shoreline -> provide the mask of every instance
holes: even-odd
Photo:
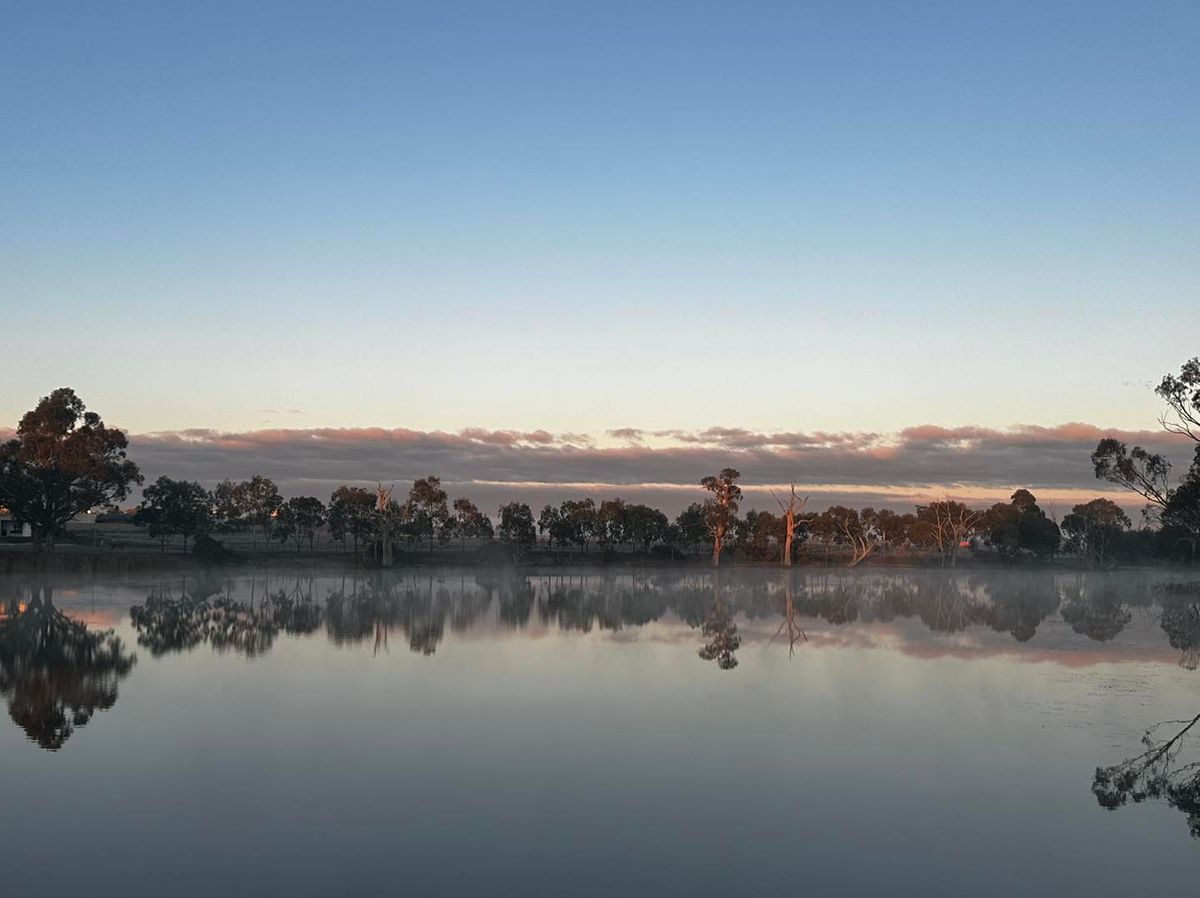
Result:
[[[713,570],[706,552],[674,558],[622,552],[557,553],[551,550],[537,550],[518,561],[498,552],[444,548],[431,552],[399,552],[392,566],[384,569],[367,557],[338,552],[326,553],[246,552],[231,560],[210,561],[190,553],[149,551],[107,550],[71,546],[35,553],[25,546],[0,546],[0,575],[55,573],[127,573],[165,571],[199,571],[218,568],[243,568],[247,570],[334,570],[374,572],[445,567],[504,567],[520,570],[635,568],[651,570]],[[991,557],[961,556],[953,567],[940,565],[936,555],[905,554],[876,556],[853,566],[832,555],[801,558],[788,568],[776,562],[730,557],[718,569],[779,570],[809,569],[846,571],[886,569],[1072,571],[1098,573],[1119,570],[1195,570],[1190,565],[1132,564],[1102,568],[1090,567],[1075,557],[1061,557],[1048,562],[1026,559],[1013,562]]]

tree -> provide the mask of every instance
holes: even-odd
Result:
[[[796,493],[795,483],[790,485],[790,492],[786,504],[778,495],[774,496],[783,514],[783,538],[781,548],[781,564],[786,567],[792,565],[793,559],[793,549],[798,518],[807,504],[808,497],[799,498]]]
[[[1130,520],[1121,508],[1109,499],[1099,498],[1089,502],[1076,505],[1063,520],[1062,529],[1067,533],[1069,542],[1072,548],[1091,563],[1104,564],[1110,549],[1130,526]]]
[[[178,535],[183,537],[183,548],[186,553],[189,539],[209,531],[213,525],[212,496],[198,482],[176,481],[164,475],[143,490],[143,498],[134,517],[134,523],[147,526],[151,536],[160,539],[164,552],[167,543],[172,537]]]
[[[380,543],[380,562],[382,567],[386,568],[391,566],[393,557],[392,535],[395,531],[401,515],[398,504],[391,499],[394,486],[385,486],[379,481],[376,492],[375,521]]]
[[[590,498],[580,500],[568,500],[563,502],[560,507],[560,513],[565,523],[565,530],[569,535],[569,539],[579,545],[582,551],[586,552],[589,541],[598,534],[599,528],[598,513],[594,500]]]
[[[705,525],[713,543],[712,566],[718,566],[726,535],[735,522],[742,493],[736,482],[741,476],[737,470],[725,467],[717,476],[706,476],[699,484],[713,495],[704,504]]]
[[[212,510],[215,528],[224,531],[237,531],[244,528],[245,523],[242,519],[243,510],[240,504],[238,490],[240,486],[227,478],[218,483],[212,492]]]
[[[937,549],[941,557],[943,566],[955,567],[959,550],[965,543],[979,521],[979,513],[948,497],[917,508],[919,534],[927,544]]]
[[[447,494],[441,486],[440,478],[434,475],[414,481],[404,508],[414,539],[418,543],[427,538],[432,553],[435,537],[445,540],[449,536],[450,515],[447,503]]]
[[[603,500],[597,509],[595,534],[600,545],[605,550],[614,545],[619,545],[628,540],[627,515],[627,505],[622,499]]]
[[[466,498],[461,497],[454,500],[453,504],[454,514],[452,521],[452,527],[454,531],[464,542],[469,539],[491,540],[494,536],[492,521],[472,502]]]
[[[249,480],[241,482],[234,487],[231,494],[232,507],[237,511],[237,518],[241,526],[254,528],[261,532],[268,547],[270,543],[277,513],[283,503],[282,497],[273,481],[259,474],[255,474]]]
[[[143,483],[137,465],[126,457],[127,437],[123,431],[105,426],[99,414],[89,411],[71,388],[60,388],[39,401],[36,407],[24,415],[18,425],[16,437],[0,445],[0,507],[6,507],[18,521],[31,525],[34,551],[53,546],[57,533],[75,516],[97,507],[111,507],[128,496],[130,487]]]
[[[331,536],[344,545],[348,536],[353,540],[353,555],[358,556],[359,544],[369,536],[374,526],[375,497],[369,490],[360,487],[342,486],[332,492],[328,509],[328,524]]]
[[[1010,503],[997,503],[980,516],[979,528],[988,543],[1004,558],[1013,559],[1026,552],[1040,558],[1051,556],[1056,552],[1061,542],[1060,528],[1037,505],[1036,498],[1028,490],[1020,489],[1012,494]]]
[[[515,559],[520,560],[536,542],[536,527],[532,512],[526,503],[511,502],[499,508],[499,522],[498,533],[501,539],[510,546]]]
[[[878,548],[879,542],[876,534],[864,521],[863,515],[853,508],[839,505],[834,505],[817,515],[811,524],[813,531],[827,543],[850,548],[851,556],[848,566],[856,566],[872,554]]]
[[[664,539],[669,522],[665,514],[658,510],[643,504],[636,504],[625,507],[625,537],[636,546],[640,546],[643,552],[648,552],[653,544]]]
[[[307,541],[310,551],[315,551],[315,531],[325,523],[327,509],[318,498],[301,496],[289,499],[279,507],[276,517],[274,534],[276,539],[282,543],[293,540],[298,554]]]
[[[565,519],[560,509],[548,504],[542,508],[537,523],[538,532],[546,539],[552,549],[556,544],[559,548],[570,540],[570,524]]]
[[[680,546],[690,551],[708,536],[708,529],[706,521],[706,513],[704,505],[700,503],[692,503],[677,516],[674,525],[678,530],[678,538]]]
[[[1169,484],[1170,463],[1164,455],[1149,452],[1140,446],[1129,447],[1115,438],[1101,439],[1092,455],[1095,476],[1135,492],[1147,501],[1146,516],[1160,520],[1164,528],[1172,530],[1178,539],[1191,545],[1193,558],[1200,539],[1200,357],[1194,357],[1183,364],[1178,375],[1166,374],[1154,392],[1167,404],[1168,410],[1158,420],[1164,431],[1188,437],[1197,444],[1193,461],[1181,484],[1173,489]]]
[[[769,512],[761,512],[751,509],[744,518],[735,522],[735,539],[738,549],[751,559],[761,561],[775,556],[777,549],[783,543],[784,523],[782,519]]]

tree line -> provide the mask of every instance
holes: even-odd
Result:
[[[883,551],[928,551],[952,568],[965,547],[988,549],[1003,559],[1048,559],[1065,550],[1098,565],[1155,557],[1195,559],[1200,540],[1200,359],[1191,359],[1177,375],[1167,375],[1155,390],[1168,406],[1162,427],[1197,442],[1194,462],[1173,486],[1167,458],[1106,437],[1091,455],[1095,476],[1139,493],[1147,502],[1140,530],[1114,501],[1104,497],[1076,505],[1060,522],[1047,515],[1029,490],[1017,489],[1008,502],[977,510],[946,495],[908,512],[837,505],[812,513],[795,490],[775,498],[780,513],[754,509],[742,514],[741,473],[731,466],[698,481],[705,495],[672,518],[656,508],[620,499],[574,499],[543,507],[536,516],[528,504],[514,501],[500,506],[494,519],[467,497],[450,498],[436,474],[417,479],[402,502],[386,487],[339,486],[326,501],[314,496],[284,497],[270,479],[259,474],[240,482],[224,480],[210,490],[197,482],[162,476],[144,488],[133,519],[165,548],[174,539],[215,556],[225,551],[214,535],[243,531],[261,539],[265,547],[276,543],[315,553],[322,534],[357,554],[367,548],[386,566],[396,544],[433,550],[437,545],[498,542],[519,559],[541,542],[552,552],[607,552],[622,547],[675,557],[706,547],[715,566],[730,546],[749,559],[789,565],[813,549],[836,552],[854,566]],[[127,457],[127,435],[106,425],[69,387],[47,395],[20,421],[15,438],[0,445],[0,506],[31,528],[35,550],[51,548],[72,517],[99,508],[114,507],[144,482],[137,465]]]

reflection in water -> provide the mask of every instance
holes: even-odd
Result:
[[[118,682],[128,674],[136,662],[112,631],[92,632],[82,623],[71,620],[54,607],[49,587],[36,588],[25,607],[13,602],[0,619],[0,692],[6,699],[11,719],[38,745],[51,751],[61,748],[77,727],[85,725],[96,711],[112,708],[118,696]]]
[[[202,579],[176,598],[168,586],[152,590],[145,602],[130,609],[130,620],[138,634],[138,644],[146,648],[156,657],[175,652],[186,651],[205,643],[220,651],[230,651],[253,657],[268,651],[280,632],[301,635],[315,632],[321,625],[325,608],[311,599],[311,588],[306,595],[298,579],[290,589],[279,589],[256,602],[253,593],[248,603],[241,602],[226,594],[219,594],[219,585]]]
[[[715,661],[720,669],[729,670],[739,665],[735,653],[742,643],[731,611],[722,594],[719,579],[714,576],[713,599],[701,625],[701,631],[708,641],[698,650],[699,658],[708,661]]]
[[[783,620],[775,634],[771,639],[771,643],[783,636],[789,641],[789,657],[794,656],[795,646],[798,640],[808,641],[807,635],[796,620],[796,612],[792,585],[789,580],[785,586],[785,606]]]
[[[1095,597],[1089,596],[1085,580],[1067,587],[1061,610],[1062,619],[1071,626],[1073,631],[1097,642],[1109,641],[1119,635],[1132,620],[1132,614],[1123,603],[1119,594],[1106,583]]]
[[[1148,800],[1163,800],[1186,815],[1192,836],[1200,839],[1200,761],[1196,757],[1195,745],[1188,742],[1189,732],[1200,723],[1200,714],[1189,721],[1167,721],[1147,730],[1142,739],[1145,751],[1116,765],[1096,769],[1093,781],[1092,791],[1100,805],[1109,810],[1114,810],[1131,802],[1138,803]],[[1158,733],[1175,731],[1169,738],[1161,738]]]
[[[1162,607],[1161,628],[1167,635],[1170,645],[1181,652],[1180,665],[1189,670],[1196,670],[1200,663],[1200,584],[1183,584],[1174,589],[1160,590],[1159,601]]]
[[[510,570],[481,569],[449,578],[440,573],[379,572],[326,584],[321,595],[312,577],[251,583],[237,596],[234,581],[200,581],[156,588],[130,613],[140,644],[156,656],[204,645],[253,657],[269,650],[280,633],[303,635],[322,631],[337,645],[371,644],[374,652],[387,651],[398,633],[413,652],[432,656],[448,632],[464,633],[477,626],[519,629],[538,624],[575,632],[614,631],[672,619],[703,631],[706,656],[730,670],[736,666],[738,620],[782,619],[769,642],[786,638],[791,652],[808,637],[803,620],[822,621],[832,627],[918,621],[933,634],[957,635],[980,628],[1011,636],[1017,643],[1029,643],[1056,612],[1071,631],[1099,643],[1118,638],[1132,620],[1131,608],[1159,605],[1161,626],[1171,645],[1183,653],[1181,664],[1194,669],[1200,656],[1200,595],[1184,589],[1156,590],[1147,582],[1105,580],[1102,575],[1046,575],[921,571],[853,576],[804,573],[749,573],[719,581],[710,573],[529,575]]]

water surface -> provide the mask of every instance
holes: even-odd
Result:
[[[0,580],[0,689],[11,719],[0,723],[1,895],[353,895],[384,894],[793,894],[800,890],[927,895],[1116,894],[1194,884],[1200,857],[1185,810],[1154,798],[1107,812],[1091,793],[1093,771],[1139,752],[1141,732],[1157,722],[1200,714],[1200,592],[1173,575],[972,572],[644,571],[536,573],[448,569],[373,576],[222,573],[203,576]]]

